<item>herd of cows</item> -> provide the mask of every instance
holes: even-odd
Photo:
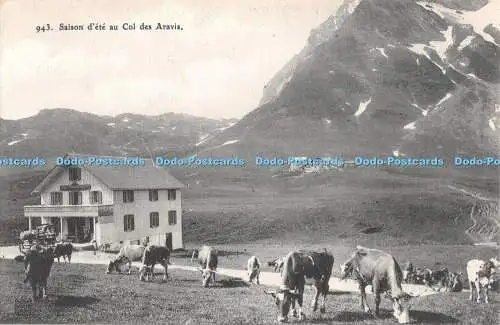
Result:
[[[360,291],[361,305],[365,312],[371,313],[366,297],[366,287],[370,285],[375,296],[375,315],[379,315],[379,308],[382,294],[393,301],[393,314],[399,323],[409,323],[409,301],[413,296],[402,290],[402,283],[424,284],[435,290],[461,291],[463,287],[460,278],[463,274],[450,272],[445,268],[440,270],[422,269],[414,267],[410,262],[402,268],[391,254],[380,250],[357,246],[351,257],[340,266],[341,279],[352,278],[357,281]],[[334,256],[325,249],[321,251],[311,251],[299,250],[290,252],[285,256],[266,263],[281,273],[279,289],[264,292],[272,296],[279,312],[278,321],[286,323],[291,308],[294,317],[304,319],[305,315],[302,309],[304,289],[307,279],[312,279],[315,292],[311,305],[314,312],[318,309],[318,297],[322,297],[320,312],[326,313],[326,298],[329,291],[329,281],[333,270]],[[159,263],[164,269],[163,281],[168,280],[168,265],[170,265],[170,251],[168,247],[144,244],[140,245],[125,245],[107,266],[106,275],[114,271],[121,273],[122,266],[128,264],[128,273],[131,274],[131,265],[133,261],[141,261],[142,265],[139,270],[139,280],[150,281],[154,278],[154,266]],[[73,249],[71,243],[59,243],[53,248],[44,248],[36,244],[22,257],[26,277],[24,282],[30,282],[33,290],[33,299],[46,298],[47,281],[55,258],[62,257],[70,262]],[[479,302],[483,292],[484,302],[488,304],[488,294],[493,282],[492,276],[500,264],[496,257],[486,261],[477,259],[471,260],[467,263],[467,275],[470,286],[470,300]],[[208,287],[212,281],[214,284],[218,265],[218,253],[213,247],[204,246],[192,253],[191,261],[197,256],[203,287]],[[249,282],[259,284],[261,263],[256,256],[251,256],[246,267]]]

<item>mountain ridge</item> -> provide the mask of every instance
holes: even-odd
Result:
[[[232,128],[223,132],[219,138],[205,144],[205,151],[215,154],[220,152],[209,147],[220,147],[221,143],[234,142],[223,152],[277,152],[281,151],[312,152],[319,156],[330,152],[351,155],[361,152],[372,154],[429,155],[443,155],[450,158],[456,153],[483,154],[497,155],[500,151],[499,138],[498,98],[500,62],[498,58],[498,44],[483,32],[477,34],[477,27],[469,24],[473,15],[491,9],[491,1],[439,1],[427,2],[403,0],[353,0],[344,2],[337,12],[347,13],[338,20],[342,23],[336,25],[334,16],[329,18],[312,32],[303,50],[293,57],[265,86],[260,106],[245,116]],[[452,2],[454,10],[443,6]],[[466,12],[469,7],[478,10]],[[490,22],[486,26],[497,24]]]

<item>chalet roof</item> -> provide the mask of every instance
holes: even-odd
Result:
[[[182,183],[174,177],[163,167],[156,166],[153,160],[143,158],[146,164],[142,166],[125,166],[107,167],[85,165],[81,167],[85,169],[102,182],[109,188],[113,190],[118,190],[133,189],[137,190],[142,189],[179,189],[185,187]],[[68,167],[56,165],[36,188],[30,193],[33,195],[40,193],[45,187],[55,181],[57,177]],[[83,158],[92,156],[102,158],[111,158],[120,159],[133,157],[116,157],[92,155],[72,154],[64,156]]]

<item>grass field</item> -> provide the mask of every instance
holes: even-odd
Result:
[[[3,259],[0,264],[3,281],[3,289],[0,295],[0,323],[69,323],[164,324],[273,324],[277,316],[277,311],[270,297],[263,293],[263,287],[254,285],[249,286],[241,280],[218,276],[216,286],[203,289],[198,273],[175,270],[169,272],[171,279],[165,283],[160,283],[160,275],[153,283],[142,283],[133,275],[105,275],[103,266],[76,264],[55,264],[49,281],[48,300],[31,304],[29,300],[31,289],[22,282],[22,264]],[[498,295],[492,297],[490,304],[473,305],[469,303],[467,293],[445,293],[419,298],[414,302],[410,316],[419,324],[497,324]],[[313,314],[309,306],[312,296],[312,290],[308,288],[305,294],[305,311],[308,319],[299,324],[394,324],[395,320],[390,315],[391,306],[389,300],[383,300],[381,306],[383,313],[379,319],[374,319],[360,310],[358,295],[339,292],[334,292],[328,296],[326,315]],[[373,297],[369,296],[369,302],[373,307]]]
[[[366,175],[367,171],[356,173],[350,170],[347,174],[309,175],[302,179],[276,182],[273,187],[263,185],[246,188],[237,184],[192,188],[186,193],[184,219],[184,233],[186,242],[203,242],[215,244],[248,243],[264,239],[276,239],[310,242],[350,242],[369,241],[381,245],[435,244],[470,244],[471,240],[464,232],[473,224],[470,215],[473,205],[489,205],[495,203],[479,201],[449,188],[441,180],[398,175],[382,174]]]

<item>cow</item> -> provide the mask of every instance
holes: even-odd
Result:
[[[463,289],[463,284],[461,278],[463,275],[463,273],[451,272],[448,275],[446,286],[446,291],[451,292],[461,292]]]
[[[170,263],[170,250],[166,247],[162,246],[150,245],[144,251],[142,259],[142,265],[140,270],[140,274],[139,278],[141,281],[150,280],[154,277],[154,266],[157,264],[161,264],[164,268],[164,274],[163,281],[168,280],[168,266]]]
[[[146,246],[144,245],[134,245],[130,244],[121,248],[115,259],[109,262],[106,272],[108,274],[115,270],[121,274],[120,266],[123,264],[128,263],[128,274],[131,274],[131,265],[133,261],[139,261],[142,259]]]
[[[67,242],[68,243],[57,243],[54,250],[54,257],[55,259],[56,257],[59,264],[60,260],[61,255],[66,263],[66,256],[68,259],[68,263],[71,263],[71,258],[73,250],[73,246],[71,243]]]
[[[283,269],[281,273],[281,284],[279,290],[269,291],[263,291],[267,294],[272,295],[280,313],[278,317],[278,322],[287,322],[290,309],[292,305],[294,318],[305,319],[305,314],[302,310],[303,296],[306,278],[314,280],[315,294],[311,304],[313,311],[316,311],[318,306],[318,299],[321,294],[322,298],[322,305],[320,309],[321,314],[326,312],[326,297],[329,291],[329,284],[334,262],[334,257],[326,249],[322,252],[308,251],[301,250],[289,252],[283,259]],[[296,308],[295,301],[299,304],[298,312]]]
[[[25,255],[24,263],[25,283],[30,282],[32,287],[33,296],[33,300],[40,298],[47,299],[47,282],[54,260],[53,249],[50,247],[45,249],[38,245],[34,245]],[[38,290],[38,296],[37,293],[37,288]]]
[[[278,257],[271,261],[267,262],[268,266],[273,267],[275,272],[281,272],[282,269],[284,264],[284,258],[282,257]]]
[[[409,322],[409,315],[408,306],[403,307],[402,301],[408,301],[411,297],[408,293],[404,292],[401,285],[403,276],[402,270],[394,257],[388,253],[380,250],[367,248],[358,245],[351,258],[341,265],[341,281],[350,276],[355,278],[358,281],[361,299],[361,307],[368,313],[372,313],[367,303],[365,287],[371,285],[375,297],[375,316],[379,316],[379,307],[381,300],[381,294],[385,292],[387,297],[393,301],[393,314],[400,324]]]
[[[447,281],[449,276],[449,271],[447,268],[443,268],[440,270],[433,271],[429,269],[426,269],[427,272],[425,273],[424,280],[424,284],[430,288],[435,291],[439,291],[442,289],[446,289],[447,285]],[[437,288],[434,286],[438,286]]]
[[[257,283],[255,284],[260,284],[260,263],[259,259],[255,256],[251,256],[248,260],[246,269],[248,274],[249,282],[250,283],[252,283],[254,279]]]
[[[402,268],[403,278],[403,283],[414,284],[425,284],[430,282],[432,270],[428,268],[415,267],[412,262],[408,261]]]
[[[193,254],[191,260],[192,261],[194,257],[196,252],[198,252],[198,262],[200,266],[199,269],[202,275],[202,281],[203,287],[208,287],[210,280],[212,280],[215,284],[215,275],[218,264],[218,258],[217,251],[213,248],[209,246],[203,246],[197,251],[193,251]]]
[[[495,259],[491,259],[487,261],[476,259],[474,259],[467,262],[467,273],[468,279],[470,286],[470,301],[474,301],[475,292],[477,296],[475,301],[480,304],[481,298],[481,292],[484,291],[484,302],[489,303],[488,293],[491,288],[491,275],[495,272],[494,268],[498,265],[498,261]]]

